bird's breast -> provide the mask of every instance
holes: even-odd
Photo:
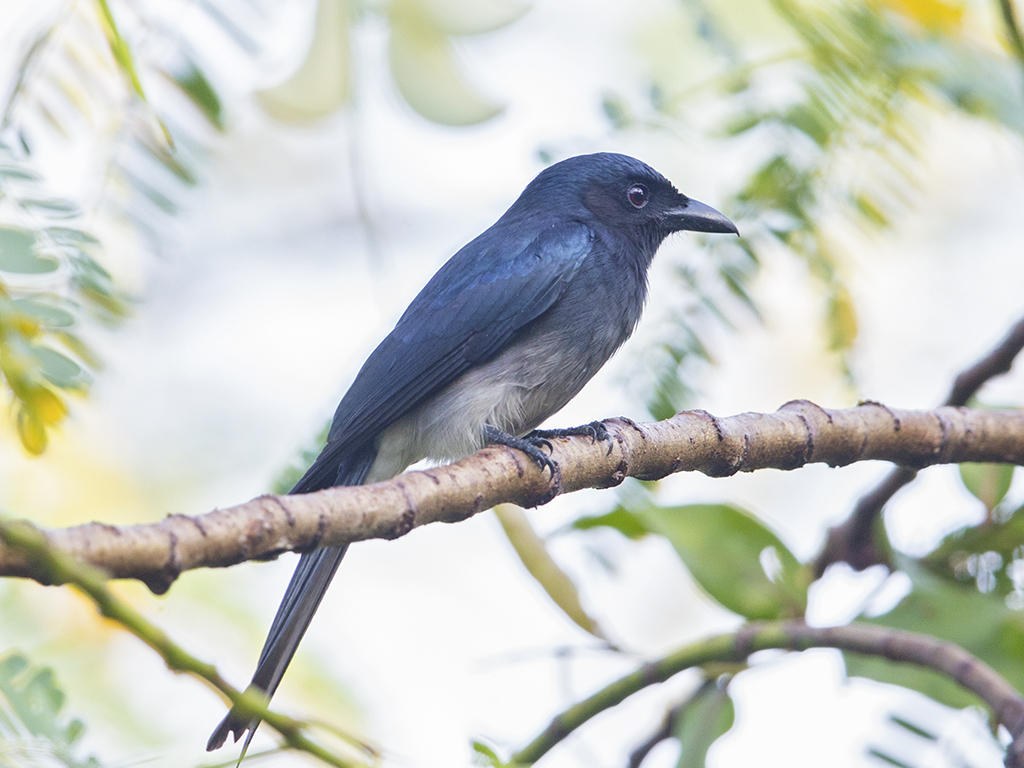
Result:
[[[531,431],[564,406],[604,364],[631,333],[641,313],[646,286],[642,274],[626,274],[606,263],[581,271],[549,310],[520,330],[495,357],[476,366],[439,391],[387,428],[378,439],[379,464],[394,467],[396,472],[421,459],[454,460],[468,455],[483,446],[483,426],[490,425],[517,436]]]

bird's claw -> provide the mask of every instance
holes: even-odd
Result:
[[[527,435],[525,439],[530,440],[539,440],[549,438],[568,437],[577,436],[590,437],[592,443],[601,442],[608,442],[607,455],[610,455],[614,444],[612,437],[604,423],[600,421],[594,421],[587,424],[571,428],[544,430],[535,430]]]
[[[514,448],[526,454],[543,473],[545,469],[550,472],[552,480],[555,480],[559,473],[558,464],[551,458],[550,454],[553,450],[552,444],[544,437],[532,433],[524,437],[520,438],[488,425],[484,430],[484,437],[488,442]],[[547,447],[548,453],[543,452],[542,447]]]
[[[550,441],[546,438],[530,434],[523,439],[539,449],[542,447],[546,448],[549,454],[553,453],[553,447]]]
[[[539,468],[542,473],[546,469],[550,472],[552,480],[555,479],[558,468],[557,463],[551,458],[550,454],[553,450],[551,443],[547,440],[543,438],[528,438],[522,439],[526,446],[521,448]],[[548,453],[544,453],[542,446],[547,447]]]

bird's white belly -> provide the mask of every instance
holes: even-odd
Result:
[[[517,436],[529,432],[558,410],[578,392],[604,360],[592,361],[585,355],[556,354],[564,340],[551,333],[528,344],[517,344],[492,360],[467,372],[416,409],[392,424],[380,434],[377,442],[378,454],[366,482],[374,482],[391,477],[423,458],[445,461],[458,460],[484,447],[483,428],[487,424]]]

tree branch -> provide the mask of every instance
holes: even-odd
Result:
[[[716,685],[713,680],[707,680],[698,688],[697,692],[672,706],[667,710],[658,728],[631,752],[628,759],[627,768],[640,768],[651,752],[661,743],[674,737],[678,722],[683,713],[696,695]]]
[[[917,470],[906,466],[898,466],[891,471],[876,487],[861,497],[845,522],[829,530],[825,544],[814,565],[816,575],[820,577],[830,564],[845,561],[858,571],[887,561],[873,541],[874,526],[885,505],[900,490],[916,478]],[[1014,325],[1006,336],[986,355],[957,376],[944,406],[964,406],[988,380],[1009,372],[1016,357],[1024,347],[1024,317]]]
[[[651,685],[663,682],[684,670],[714,662],[742,661],[755,652],[767,649],[804,650],[815,647],[830,647],[927,667],[946,675],[977,695],[991,708],[996,719],[1008,729],[1014,740],[1007,752],[1006,768],[1024,768],[1024,698],[987,664],[956,645],[925,635],[866,624],[857,624],[826,628],[814,628],[797,621],[752,622],[734,633],[715,636],[683,647],[665,657],[642,666],[561,713],[531,742],[510,759],[512,765],[531,765],[591,718],[617,705],[633,694]]]
[[[30,558],[39,572],[47,574],[50,581],[72,585],[92,600],[102,615],[118,623],[158,653],[171,670],[191,675],[205,683],[239,709],[242,715],[259,718],[280,735],[288,748],[305,752],[336,768],[359,768],[366,765],[365,761],[349,760],[333,753],[304,735],[304,723],[267,709],[265,697],[255,690],[239,691],[226,682],[213,665],[201,661],[176,644],[161,630],[108,589],[106,585],[106,574],[87,564],[82,563],[65,553],[54,549],[38,529],[26,523],[0,521],[0,539],[5,546]]]
[[[245,503],[193,517],[175,514],[157,523],[122,526],[93,523],[44,532],[49,547],[103,570],[111,577],[140,579],[156,592],[164,592],[182,571],[194,568],[227,566],[248,560],[270,558],[286,550],[304,550],[374,538],[393,539],[429,522],[458,522],[504,501],[530,507],[546,503],[560,493],[618,485],[627,475],[651,481],[679,471],[698,471],[717,477],[764,468],[793,469],[815,461],[837,466],[874,459],[915,466],[972,461],[1024,464],[1024,412],[940,408],[934,411],[895,410],[877,403],[865,403],[851,409],[828,411],[807,401],[791,401],[772,414],[746,413],[721,419],[703,411],[684,411],[668,420],[640,425],[626,419],[608,420],[612,444],[593,443],[589,438],[561,438],[552,441],[559,471],[553,481],[518,450],[492,446],[454,464],[402,475],[390,481],[366,486],[332,488],[306,495],[262,496]],[[45,583],[59,583],[61,578],[15,548],[0,545],[0,576],[23,576]]]

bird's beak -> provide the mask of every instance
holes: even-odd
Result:
[[[739,234],[735,225],[725,216],[714,208],[694,199],[687,199],[686,203],[666,211],[667,222],[673,231],[679,231],[683,230],[714,233],[726,233]]]

